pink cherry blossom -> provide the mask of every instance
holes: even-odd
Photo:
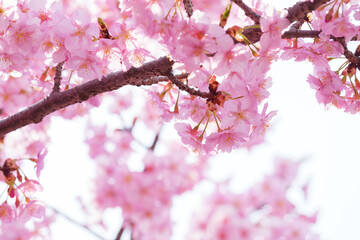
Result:
[[[16,215],[15,211],[5,202],[0,205],[0,217],[1,223],[6,224],[8,224],[12,222]]]
[[[314,72],[306,79],[315,92],[318,102],[327,106],[332,105],[351,113],[360,112],[359,51],[351,40],[359,33],[359,1],[306,1],[285,10],[273,8],[257,0],[247,2],[233,1],[125,0],[121,1],[103,0],[88,1],[86,7],[79,1],[67,1],[28,0],[8,1],[0,0],[0,116],[0,123],[21,124],[26,121],[33,123],[15,132],[0,137],[0,180],[5,187],[0,208],[0,236],[5,239],[47,239],[52,217],[45,215],[45,204],[36,198],[42,186],[30,176],[40,177],[47,154],[47,145],[51,140],[48,129],[54,125],[53,116],[68,120],[79,116],[87,119],[85,139],[89,155],[95,166],[89,211],[101,216],[111,208],[121,208],[122,228],[134,239],[170,239],[174,237],[172,215],[177,197],[189,193],[205,182],[213,185],[215,190],[208,194],[192,219],[187,239],[267,239],[271,240],[296,239],[319,239],[313,230],[317,214],[304,215],[288,197],[288,191],[293,185],[300,163],[277,158],[273,174],[267,175],[248,190],[240,193],[231,192],[227,182],[215,183],[207,174],[209,156],[245,147],[249,149],[263,142],[267,132],[271,127],[276,110],[268,109],[269,88],[277,79],[271,77],[270,67],[279,59],[286,60],[307,61],[314,66]],[[103,93],[78,104],[82,98],[76,90],[95,78]],[[109,93],[104,76],[111,73],[126,85]],[[167,56],[173,65],[157,65],[159,56]],[[219,16],[224,13],[229,14],[226,24],[219,25]],[[313,35],[310,41],[301,36],[308,27]],[[65,107],[48,116],[44,112],[53,107]],[[295,32],[296,38],[283,39],[285,31]],[[184,4],[193,6],[192,17],[185,12]],[[141,85],[139,80],[152,84],[137,88],[128,84]],[[100,217],[94,226],[107,226]],[[170,73],[179,76],[180,83],[170,78]],[[69,97],[76,99],[65,104],[59,102]],[[58,92],[54,79],[61,79]],[[170,134],[169,128],[175,128],[177,135]],[[52,96],[66,96],[54,101]],[[88,231],[92,224],[83,224]],[[26,166],[29,161],[36,170]],[[87,171],[85,166],[78,171]],[[246,33],[252,42],[247,41]]]
[[[261,37],[260,41],[261,49],[261,53],[265,53],[273,49],[280,47],[281,44],[280,39],[283,30],[290,24],[289,21],[280,15],[275,9],[272,15],[273,16],[267,16],[263,18],[261,18],[260,23],[262,32],[264,33]]]
[[[329,22],[324,24],[322,28],[321,37],[326,36],[327,38],[331,35],[335,37],[345,37],[346,41],[349,41],[353,36],[354,38],[354,33],[359,31],[359,28],[352,24],[347,17],[339,17]]]
[[[183,143],[190,146],[192,150],[193,150],[196,152],[201,152],[203,147],[202,143],[202,139],[200,139],[201,132],[197,129],[192,128],[189,124],[183,123],[176,123],[174,126],[175,128],[178,132],[179,136],[180,136]]]
[[[30,218],[35,217],[33,218],[41,219],[45,214],[45,205],[41,202],[32,200],[25,204],[20,206],[20,210],[19,217],[22,222],[27,222]]]
[[[216,152],[218,151],[231,152],[234,148],[239,147],[246,142],[245,137],[246,137],[246,133],[244,132],[240,132],[232,129],[230,130],[225,130],[213,133],[208,136],[205,143],[207,152]]]

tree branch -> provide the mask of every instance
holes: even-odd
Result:
[[[172,70],[173,61],[166,57],[162,57],[154,61],[146,63],[142,66],[138,68],[132,67],[126,72],[121,71],[108,74],[100,79],[95,79],[65,91],[61,92],[53,92],[47,97],[41,101],[31,106],[26,109],[4,119],[0,121],[0,137],[19,128],[34,123],[40,123],[44,117],[58,110],[73,104],[82,102],[101,93],[112,91],[117,89],[125,85],[136,85],[134,86],[151,85],[157,83],[161,80],[153,77],[161,76],[165,76],[171,72]]]
[[[311,30],[305,30],[291,29],[288,31],[284,32],[282,36],[280,36],[284,39],[297,38],[318,38],[321,31]]]
[[[283,39],[290,38],[318,38],[321,31],[311,30],[300,30],[294,29],[292,30],[286,31],[282,36]],[[360,64],[360,58],[357,56],[352,52],[348,50],[347,45],[344,38],[342,37],[338,37],[330,36],[331,39],[338,42],[343,46],[344,50],[343,54],[350,62],[356,64]],[[355,41],[359,40],[357,35],[356,35],[350,40]]]
[[[355,55],[355,54],[348,50],[347,45],[345,41],[344,37],[339,38],[331,36],[332,39],[338,42],[343,46],[344,50],[344,55],[349,61],[350,62],[356,64],[360,64],[360,57],[356,56]]]
[[[198,90],[192,88],[182,82],[183,81],[178,80],[176,76],[175,76],[170,72],[165,76],[167,76],[169,80],[181,90],[185,91],[191,94],[191,95],[198,96],[204,98],[208,98],[213,95],[209,92],[202,92]]]
[[[331,0],[314,0],[313,2],[309,1],[301,2],[296,3],[294,6],[289,8],[287,17],[286,17],[291,23],[298,20],[304,20],[307,14],[315,10],[322,5],[330,1]]]
[[[183,0],[183,3],[186,11],[189,18],[192,16],[193,12],[193,5],[191,0]]]
[[[323,4],[324,4],[330,1],[331,0],[314,0],[314,2],[309,1],[301,2],[296,3],[295,5],[287,9],[288,13],[286,17],[290,22],[291,23],[295,21],[300,21],[300,23],[304,20],[307,14],[315,10]],[[255,43],[259,41],[262,35],[263,34],[259,28],[247,28],[241,33],[243,34],[253,43]],[[285,34],[289,34],[289,36],[294,36],[296,33],[295,29],[292,29]],[[237,40],[233,38],[235,43],[241,43],[243,42],[238,42]],[[234,0],[230,0],[236,3],[238,1]],[[285,38],[289,38],[287,37],[282,37]]]
[[[124,226],[122,225],[115,239],[116,240],[120,240],[125,230]]]
[[[46,206],[50,209],[70,222],[84,229],[88,232],[96,237],[101,240],[105,240],[105,238],[104,238],[97,233],[95,232],[87,226],[80,223],[67,215],[62,212],[61,212],[55,208],[50,206]]]
[[[44,117],[58,110],[74,104],[86,101],[90,98],[102,93],[112,91],[120,88],[126,85],[142,86],[155,84],[162,81],[171,81],[181,89],[193,95],[205,98],[209,97],[210,93],[201,92],[190,87],[177,79],[177,77],[181,79],[188,77],[189,73],[183,73],[175,76],[171,73],[172,69],[173,61],[166,57],[162,57],[154,61],[146,63],[142,66],[138,68],[132,67],[126,72],[114,72],[102,77],[101,79],[95,79],[65,91],[60,92],[55,89],[50,95],[41,101],[32,105],[26,109],[4,119],[0,121],[0,138],[8,133],[27,125],[41,122]],[[61,72],[60,64],[56,67],[60,73],[56,73],[55,79]],[[168,77],[170,73],[172,77]]]
[[[158,142],[161,131],[161,128],[160,128],[158,133],[156,135],[151,146],[149,148],[150,151],[154,151],[155,148]]]
[[[54,84],[52,92],[59,92],[60,90],[61,79],[62,67],[64,63],[64,61],[61,62],[56,65],[55,70]]]
[[[255,12],[241,0],[230,0],[239,6],[245,13],[246,16],[252,19],[255,23],[255,24],[259,24],[260,22],[260,16]]]
[[[306,30],[290,29],[290,30],[283,33],[282,37],[283,39],[298,38],[317,38],[321,37],[319,35],[321,32],[321,30]],[[358,35],[356,35],[350,40],[353,41],[358,41],[359,39]],[[332,36],[330,37],[334,40],[338,39]]]

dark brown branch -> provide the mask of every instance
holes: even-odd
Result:
[[[355,54],[348,50],[347,45],[345,41],[344,37],[338,38],[332,36],[331,38],[334,40],[338,42],[343,46],[344,50],[344,55],[351,63],[360,64],[360,58],[356,56],[355,55]]]
[[[60,62],[55,68],[55,71],[54,84],[52,92],[59,92],[60,90],[61,79],[62,67],[64,63],[64,61]]]
[[[105,240],[105,238],[104,238],[95,232],[87,226],[83,224],[80,223],[67,215],[62,212],[61,212],[55,208],[50,206],[46,206],[50,209],[70,222],[84,229],[88,232],[96,237],[101,240]]]
[[[296,38],[318,38],[321,31],[311,30],[290,30],[283,33],[282,37],[283,39]],[[349,61],[356,64],[360,64],[360,58],[356,56],[355,55],[354,53],[348,50],[344,37],[338,37],[330,36],[331,39],[338,42],[343,46],[344,50],[343,54]],[[355,41],[358,39],[357,35],[350,40]]]
[[[95,79],[73,88],[62,92],[52,92],[48,97],[24,110],[6,118],[0,121],[0,137],[10,132],[27,125],[41,122],[44,117],[58,110],[73,104],[82,102],[101,93],[112,91],[117,89],[125,85],[136,85],[134,86],[151,85],[159,82],[157,79],[152,77],[168,75],[172,70],[173,61],[166,57],[162,57],[154,61],[146,63],[142,66],[138,68],[132,67],[126,72],[114,72],[102,77],[101,79]]]
[[[289,8],[287,17],[286,17],[290,22],[291,23],[295,21],[299,21],[299,25],[304,20],[307,14],[315,10],[323,4],[324,4],[330,1],[331,0],[314,0],[314,2],[308,1],[296,3],[294,6]],[[262,35],[263,34],[259,28],[246,28],[242,33],[246,37],[253,43],[255,43],[259,41]],[[294,37],[296,25],[297,23],[293,25],[288,34]],[[237,40],[233,38],[235,43],[245,43],[243,42],[238,42]],[[232,1],[236,3],[236,1],[234,0],[230,0]],[[286,38],[290,38],[288,37],[283,37]]]
[[[296,3],[294,6],[289,8],[287,17],[286,17],[290,22],[291,23],[298,20],[304,20],[307,14],[315,10],[322,5],[330,1],[331,0],[314,0],[313,2],[309,1],[301,2]]]
[[[189,18],[192,16],[193,12],[193,5],[191,0],[183,0],[183,3],[186,11]]]
[[[170,71],[167,76],[171,82],[175,85],[181,90],[185,91],[191,94],[191,95],[198,96],[204,98],[208,98],[213,95],[212,94],[208,92],[202,92],[198,90],[192,88],[185,84],[179,80],[178,80]]]
[[[245,13],[246,16],[252,19],[255,23],[255,24],[259,24],[260,22],[260,16],[255,12],[241,0],[230,0],[239,6]]]
[[[149,150],[154,151],[155,148],[158,142],[161,131],[161,127],[158,133],[157,133],[155,137],[152,145],[151,146],[150,148],[149,146]]]
[[[297,38],[319,38],[319,33],[320,35],[321,31],[311,30],[300,30],[294,29],[296,30],[291,30],[284,32],[282,36],[280,36],[284,39]]]
[[[290,30],[283,33],[282,37],[283,39],[298,38],[317,38],[321,37],[318,35],[322,32],[319,30],[304,30],[290,29]],[[350,40],[353,41],[357,41],[359,40],[358,35],[356,35]],[[330,37],[334,40],[338,39],[332,36]]]

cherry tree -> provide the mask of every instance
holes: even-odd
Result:
[[[0,198],[0,236],[4,239],[47,239],[51,237],[50,227],[61,212],[48,206],[36,194],[42,190],[40,175],[47,160],[48,145],[52,138],[48,133],[55,117],[71,120],[78,118],[86,119],[86,143],[89,147],[88,156],[97,164],[91,204],[84,204],[84,212],[96,212],[99,220],[81,226],[100,239],[106,239],[92,230],[95,225],[105,227],[100,213],[120,206],[122,223],[113,239],[169,239],[173,236],[171,215],[174,197],[191,191],[202,182],[210,181],[206,171],[209,159],[214,155],[242,148],[250,149],[263,142],[277,110],[269,110],[267,100],[272,81],[268,73],[272,64],[278,60],[308,61],[314,65],[313,72],[306,80],[315,91],[317,101],[327,107],[334,106],[352,115],[360,111],[359,82],[356,75],[360,62],[360,48],[355,45],[359,32],[360,8],[358,0],[318,0],[300,1],[284,10],[260,1],[224,0],[213,1],[197,0],[136,0],[93,0],[85,4],[80,1],[0,0],[0,156],[1,186],[4,190]],[[276,159],[273,173],[269,174],[247,191],[239,194],[230,191],[226,182],[214,182],[214,188],[194,214],[185,239],[320,239],[313,229],[317,214],[305,215],[287,198],[287,192],[294,182],[300,163],[286,159]],[[114,121],[103,124],[98,124],[92,110],[100,107]],[[146,144],[133,133],[139,129],[153,138],[151,144]],[[164,133],[165,126],[171,126],[178,134],[177,140]]]

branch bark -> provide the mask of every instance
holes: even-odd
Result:
[[[209,92],[202,92],[198,90],[192,88],[187,85],[179,80],[178,79],[177,77],[170,72],[165,76],[167,76],[169,80],[181,90],[185,91],[191,94],[191,95],[198,96],[204,98],[208,98],[212,96],[212,95],[214,95]]]
[[[301,2],[296,3],[294,6],[289,8],[287,17],[286,17],[290,22],[291,23],[298,20],[303,20],[306,16],[309,13],[315,10],[322,5],[330,1],[331,0],[314,0],[313,2],[309,1]]]
[[[313,30],[300,30],[294,29],[292,30],[291,30],[284,32],[282,36],[280,36],[284,39],[297,38],[318,38],[321,31]]]
[[[350,62],[356,64],[360,64],[360,57],[356,56],[355,55],[354,53],[348,50],[347,45],[344,38],[343,37],[339,38],[335,37],[331,37],[333,40],[338,42],[343,46],[344,50],[344,55],[349,61]]]
[[[55,72],[54,83],[53,90],[51,91],[55,92],[59,92],[60,90],[61,79],[62,67],[64,63],[64,61],[60,62],[55,68]]]
[[[189,18],[192,16],[193,12],[193,4],[191,0],[183,0],[183,2],[184,6]]]
[[[259,15],[255,12],[241,0],[230,0],[239,6],[245,13],[246,16],[252,19],[255,23],[255,24],[259,24],[260,22],[260,15]]]
[[[209,97],[209,93],[199,91],[191,88],[177,79],[172,73],[172,66],[174,62],[167,57],[163,57],[156,60],[149,62],[138,68],[132,67],[126,72],[121,71],[108,74],[100,79],[95,79],[68,90],[62,92],[54,91],[47,97],[41,101],[31,106],[26,109],[4,119],[0,121],[0,138],[8,133],[27,125],[41,122],[44,117],[58,110],[74,104],[83,102],[99,94],[115,90],[127,85],[142,86],[155,84],[162,81],[171,81],[181,89],[191,94],[205,98]],[[177,75],[181,78],[188,77],[188,73]]]

